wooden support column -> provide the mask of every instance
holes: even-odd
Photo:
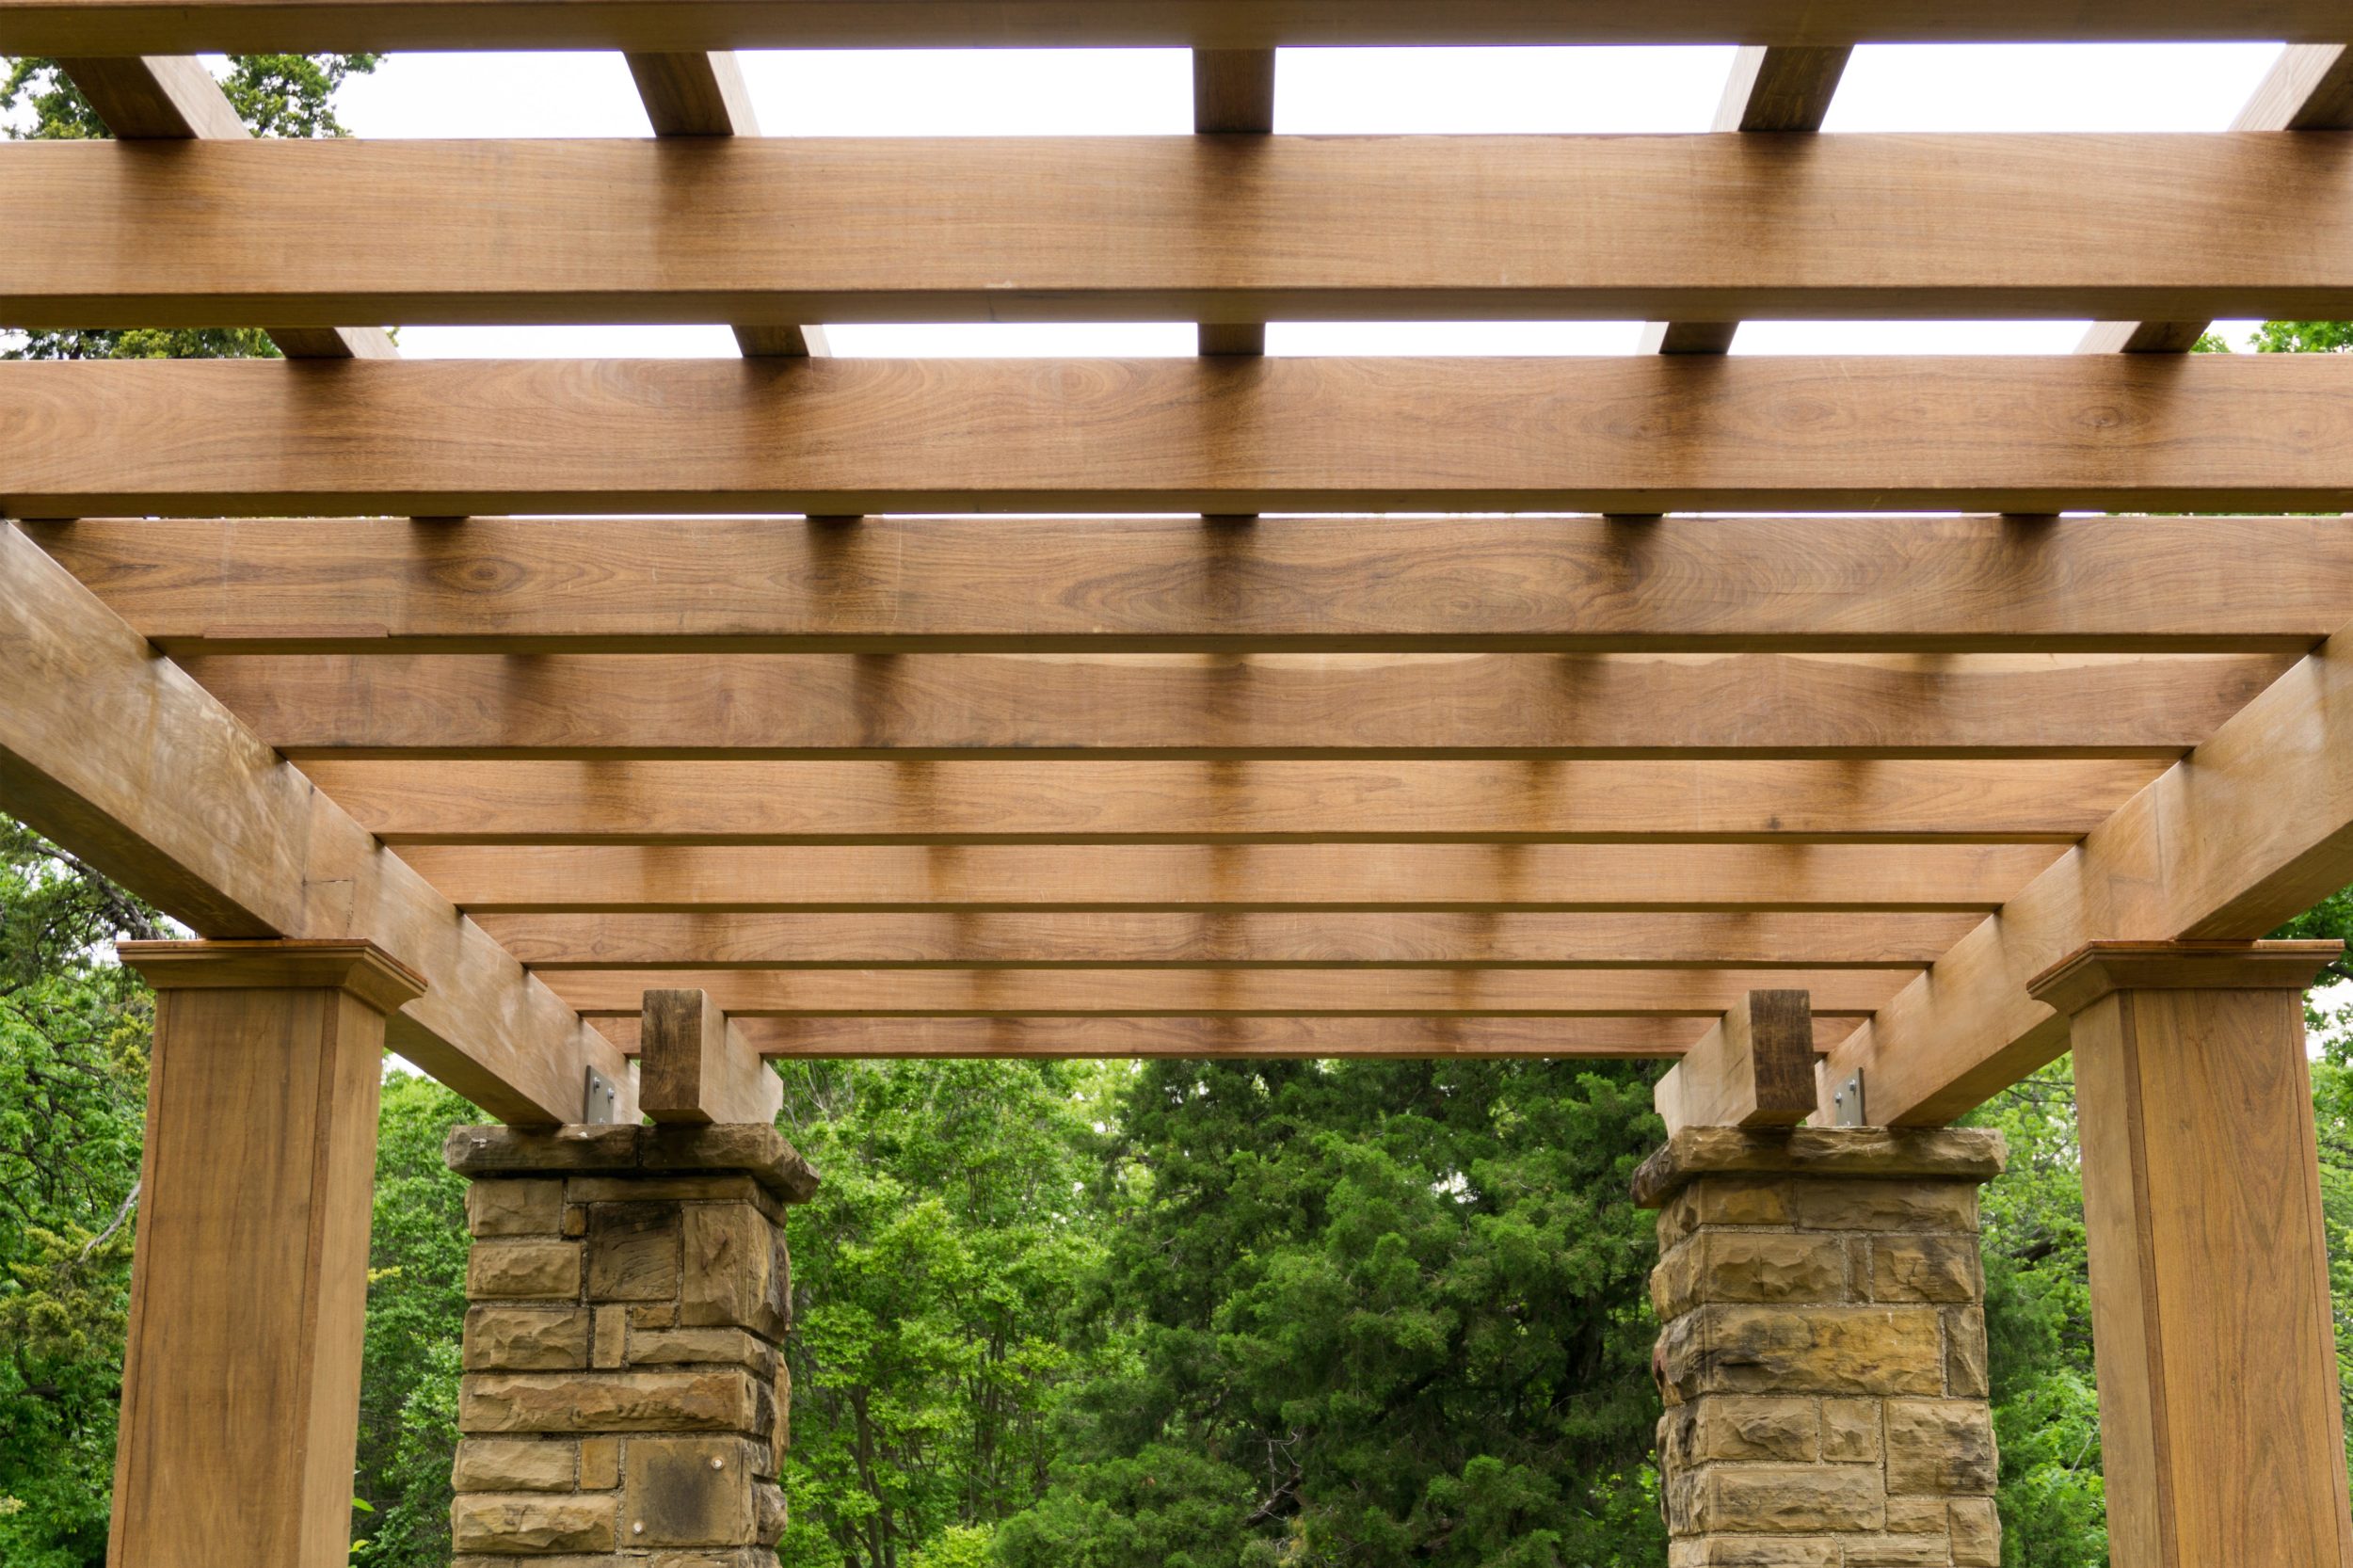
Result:
[[[2116,1561],[2156,1568],[2216,1564],[2353,1565],[2335,1348],[2300,994],[2341,946],[2334,942],[2095,942],[2035,979],[2032,994],[2072,1018],[2109,1524]]]
[[[125,942],[120,952],[158,991],[108,1568],[342,1568],[348,1557],[377,1112],[386,1014],[424,993],[417,975],[366,941]]]

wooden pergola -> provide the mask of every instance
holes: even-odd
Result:
[[[120,139],[0,148],[0,325],[268,327],[287,360],[0,364],[0,803],[189,925],[219,964],[370,964],[388,1046],[510,1124],[635,1119],[642,1034],[648,1112],[724,1123],[774,1113],[765,1058],[802,1056],[1593,1056],[1680,1059],[1659,1093],[1670,1125],[1945,1124],[2069,1048],[2070,1023],[2027,983],[2093,942],[2149,942],[2214,967],[2353,876],[2353,359],[2186,355],[2215,317],[2353,317],[2353,23],[2340,0],[0,0],[0,52],[59,58]],[[2235,1243],[2201,1243],[2199,1300],[2151,1329],[2150,1367],[2199,1338],[2282,1370],[2266,1407],[2298,1411],[2234,1449],[2208,1411],[2142,1400],[2148,1464],[2109,1479],[2120,1511],[2223,1484],[2345,1515],[2329,1345],[2211,1305],[2312,1264],[2319,1242],[2307,1112],[2245,1041],[2155,1082],[2086,1075],[2142,1141],[2093,1220],[2144,1244],[2185,1203],[2242,1210]],[[1715,135],[1306,138],[1271,136],[1276,45],[1741,42]],[[1011,45],[1191,46],[1199,136],[1163,138],[759,139],[731,49]],[[1858,40],[2288,39],[2233,132],[2209,135],[1811,136]],[[196,57],[202,51],[622,49],[659,139],[510,142],[251,141]],[[370,1069],[289,1096],[282,1062],[203,1049],[210,1022],[159,1047],[143,1245],[226,1246],[259,1216],[330,1230],[367,1209],[336,1162],[374,1134]],[[166,1455],[117,1518],[284,1465],[283,1446],[211,1451],[137,1391],[241,1350],[248,1277],[154,1270],[136,1299],[125,1452]],[[1267,320],[1650,319],[1643,355],[1604,359],[1265,359]],[[820,322],[1197,320],[1197,359],[926,361],[828,358]],[[1728,358],[1743,318],[2097,318],[2078,356],[2038,358]],[[743,360],[405,361],[376,323],[718,322],[734,323]],[[268,1352],[319,1431],[358,1350],[291,1333]],[[348,1289],[365,1253],[329,1247],[276,1277],[304,1299]],[[117,1533],[119,1564],[179,1563],[169,1544]]]

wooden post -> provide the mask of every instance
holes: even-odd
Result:
[[[2030,983],[2033,995],[2072,1017],[2109,1525],[2116,1562],[2161,1568],[2228,1564],[2353,1565],[2353,1544],[2300,992],[2341,949],[2337,942],[2099,942],[2087,947]]]
[[[108,1568],[343,1568],[348,1553],[384,1015],[423,993],[423,982],[369,942],[289,940],[122,943],[120,953],[158,992]]]

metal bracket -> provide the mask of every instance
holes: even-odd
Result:
[[[1840,1127],[1858,1127],[1866,1125],[1865,1117],[1862,1069],[1858,1068],[1836,1085],[1833,1095],[1833,1125]]]
[[[614,1081],[590,1066],[587,1070],[582,1120],[584,1125],[611,1125],[616,1120],[617,1092]]]

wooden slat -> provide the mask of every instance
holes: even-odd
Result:
[[[16,325],[328,325],[338,320],[546,321],[1167,320],[1568,318],[1730,322],[1743,317],[2353,315],[2353,209],[2339,136],[2311,136],[2052,135],[910,138],[680,136],[666,140],[49,142],[12,147],[0,177],[17,242],[0,259],[0,295]],[[344,214],[369,214],[369,244],[352,246]]]
[[[2161,764],[2140,760],[1649,761],[1170,762],[1153,761],[749,762],[388,761],[322,759],[308,765],[318,785],[389,843],[908,842],[1082,840],[1098,842],[1438,840],[1594,841],[1651,839],[1740,841],[1775,839],[2063,840],[2080,837],[2150,779]]]
[[[1112,360],[496,360],[367,363],[107,360],[0,364],[0,509],[18,516],[329,513],[448,517],[501,511],[917,511],[1584,509],[1607,512],[1878,508],[2329,510],[2353,503],[2353,360],[2316,356],[1964,358],[1289,359]]]
[[[39,551],[14,528],[0,524],[0,668],[8,672],[8,700],[0,706],[0,805],[207,936],[367,937],[427,980],[427,993],[388,1020],[392,1048],[499,1118],[527,1123],[577,1118],[588,1065],[613,1072],[619,1064],[600,1037],[435,890]]]
[[[727,970],[697,977],[714,1003],[735,1016],[837,1014],[849,1016],[1106,1015],[1421,1016],[1538,1014],[1567,1016],[1715,1016],[1744,1000],[1751,988],[1808,990],[1823,1014],[1868,1013],[1906,983],[1904,973],[1881,970],[1365,970],[1247,969],[1206,970]],[[677,978],[663,970],[550,970],[547,983],[586,1016],[637,1016],[644,993]]]
[[[643,993],[640,1019],[639,1101],[645,1115],[654,1122],[689,1125],[775,1123],[782,1104],[782,1080],[768,1068],[721,1008],[700,988],[649,988]]]
[[[1744,46],[1738,50],[1712,126],[1718,132],[1766,133],[1818,132],[1851,51],[1847,47],[1803,48]],[[1638,350],[1644,353],[1722,354],[1729,351],[1737,328],[1737,320],[1647,322]]]
[[[1194,50],[1192,55],[1194,132],[1233,136],[1263,136],[1273,132],[1276,54],[1273,49],[1255,50]],[[1204,355],[1259,356],[1265,353],[1266,327],[1263,321],[1225,321],[1200,324],[1197,328],[1198,350]],[[1260,143],[1251,150],[1253,163],[1263,159],[1268,150]]]
[[[2288,46],[2233,120],[2232,130],[2241,132],[2353,130],[2353,48],[2342,43],[2306,43]],[[2214,312],[2189,319],[2106,320],[2095,322],[2078,346],[2079,353],[2187,353],[2211,327],[2213,315],[2236,312]]]
[[[1707,967],[1898,968],[1929,963],[1977,922],[1969,914],[1726,913],[1602,914],[1516,911],[1508,914],[1404,911],[1222,914],[1159,912],[1001,911],[990,913],[480,915],[479,924],[523,962],[538,968],[955,968],[1087,966],[1137,968],[1289,967]]]
[[[2341,633],[2294,667],[2177,765],[2151,783],[1892,1002],[1832,1061],[1828,1077],[1865,1070],[1866,1104],[1875,1123],[1923,1125],[1949,1121],[2067,1048],[2066,1023],[2025,992],[2028,980],[2091,940],[2258,937],[2353,880],[2353,638]]]
[[[1815,1110],[1817,1100],[1815,1035],[1808,994],[1792,990],[1753,990],[1739,1000],[1654,1087],[1654,1102],[1671,1135],[1686,1127],[1785,1128],[1800,1125]]]
[[[544,912],[973,911],[1155,908],[1227,912],[1300,910],[1498,910],[1991,911],[2049,867],[2060,851],[2035,845],[1561,845],[1470,844],[1134,846],[411,847],[406,856],[447,895],[471,911]]]
[[[1638,8],[1562,5],[1560,0],[1099,0],[1080,7],[1056,0],[0,0],[0,51],[16,54],[391,50],[1049,47],[1054,46],[1252,48],[1313,45],[1699,43],[1849,44],[1864,41],[2329,40],[2343,31],[2343,7],[2332,0],[2082,0],[2059,8],[2039,0],[1993,0],[1960,8],[1941,0],[1682,0]]]
[[[933,651],[1890,649],[2259,650],[2302,654],[2353,616],[2353,521],[2339,518],[2014,520],[1979,517],[1606,520],[1598,518],[1288,519],[1240,528],[1179,519],[870,519],[854,527],[791,520],[100,520],[27,527],[33,536],[141,632],[174,654],[307,649],[361,653],[753,650]]]

